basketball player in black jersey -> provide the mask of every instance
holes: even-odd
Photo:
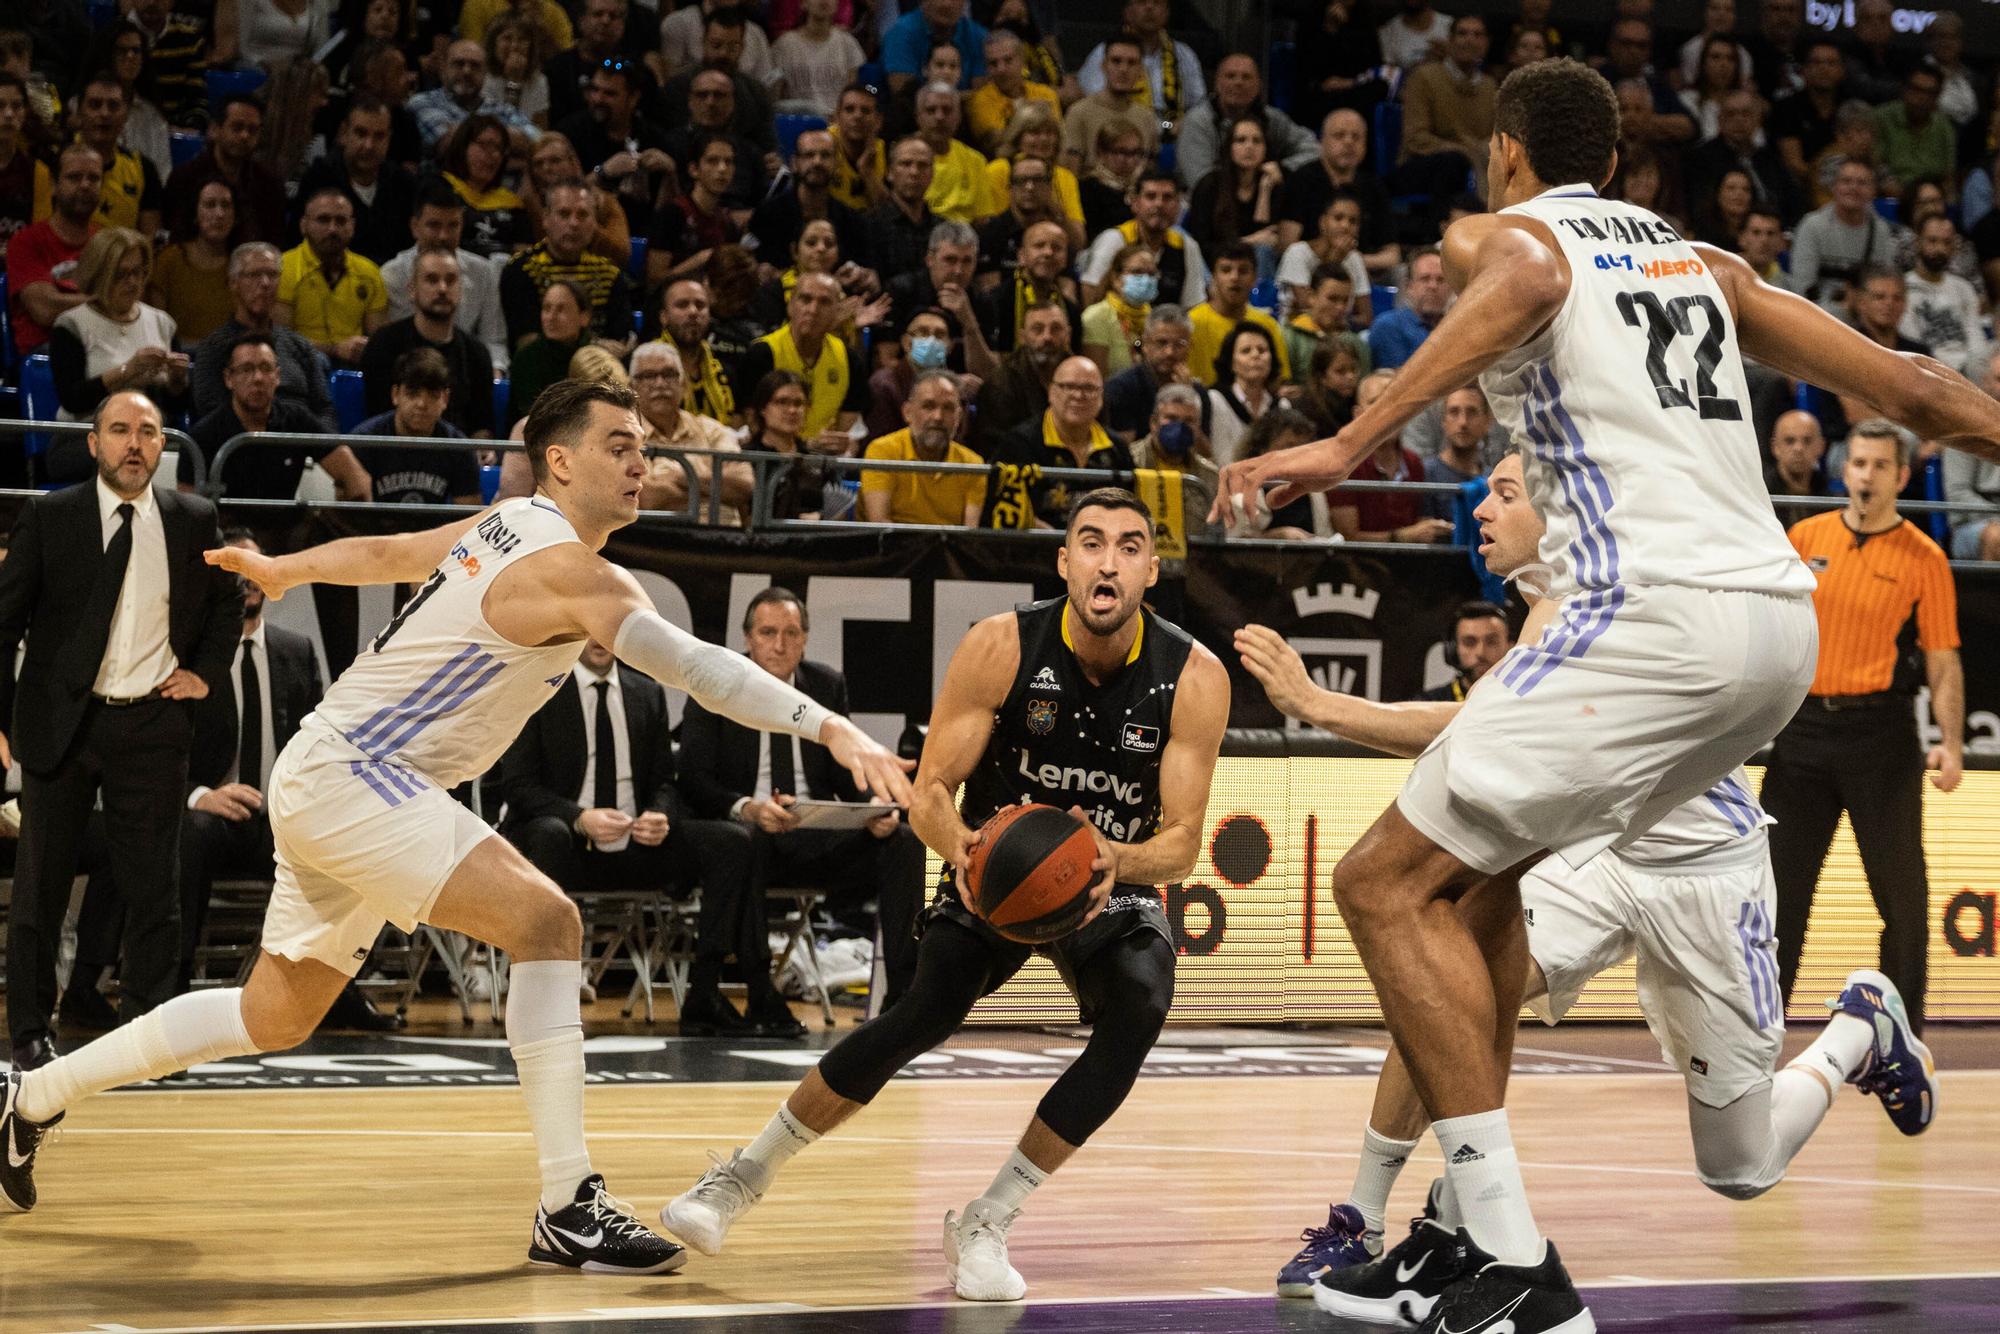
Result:
[[[948,864],[938,898],[925,914],[915,980],[895,1006],[851,1033],[803,1080],[755,1142],[712,1169],[661,1212],[666,1228],[703,1254],[716,1255],[732,1221],[761,1198],[778,1166],[867,1104],[897,1071],[956,1031],[976,1002],[1005,983],[1028,959],[1032,947],[1004,939],[969,911],[956,885],[987,819],[1007,804],[1038,802],[1068,808],[1092,825],[1098,848],[1092,907],[1079,930],[1040,949],[1057,967],[1094,1031],[1084,1050],[1050,1089],[1014,1152],[984,1195],[944,1220],[947,1275],[962,1299],[1004,1301],[1022,1298],[1027,1285],[1007,1260],[1007,1234],[1027,1196],[1111,1116],[1127,1095],[1166,1018],[1172,997],[1176,954],[1157,886],[1182,880],[1196,864],[1210,786],[1228,716],[1229,680],[1218,659],[1177,627],[1142,609],[1142,598],[1159,577],[1150,512],[1131,492],[1104,487],[1073,503],[1057,564],[1068,593],[975,624],[957,650],[935,703],[910,815],[912,827]]]

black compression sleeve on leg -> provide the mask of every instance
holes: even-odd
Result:
[[[1094,1017],[1092,1036],[1079,1056],[1050,1089],[1038,1107],[1038,1119],[1065,1142],[1080,1147],[1122,1104],[1163,1027],[1173,996],[1176,960],[1171,946],[1156,933],[1137,932],[1105,946],[1078,969],[1078,986]]]
[[[867,1104],[893,1076],[915,1057],[932,1049],[957,1030],[972,1007],[987,990],[994,961],[993,949],[969,928],[942,916],[930,924],[921,940],[915,979],[896,1004],[874,1019],[862,1024],[826,1054],[817,1069],[831,1091],[855,1103]]]

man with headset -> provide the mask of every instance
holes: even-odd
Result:
[[[1427,701],[1463,702],[1474,684],[1514,646],[1514,636],[1504,609],[1491,601],[1473,600],[1461,604],[1455,613],[1450,631],[1443,641],[1443,660],[1455,673],[1450,681],[1422,693],[1418,698]]]

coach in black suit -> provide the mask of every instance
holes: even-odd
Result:
[[[0,576],[0,718],[11,722],[0,756],[16,755],[23,768],[23,828],[8,928],[8,1019],[15,1065],[33,1067],[51,1059],[57,947],[85,822],[101,795],[110,869],[126,899],[122,1017],[128,1021],[172,996],[180,958],[178,842],[192,728],[189,704],[225,687],[242,605],[233,579],[203,561],[202,551],[220,545],[215,505],[202,498],[152,486],[163,443],[160,412],[144,395],[121,391],[100,404],[87,444],[98,465],[94,480],[30,500],[22,509]],[[17,681],[14,654],[25,632],[28,650]]]
[[[800,796],[823,801],[862,802],[868,797],[824,746],[783,735],[752,731],[689,700],[681,725],[681,786],[697,815],[730,818],[754,829],[758,898],[767,886],[823,886],[838,908],[877,900],[888,983],[886,1001],[893,1004],[914,974],[916,949],[914,922],[923,898],[924,846],[893,810],[859,830],[800,829],[790,808]],[[757,665],[831,710],[845,715],[848,705],[845,677],[830,667],[803,660],[809,631],[805,607],[791,590],[771,586],[752,598],[743,621],[748,654]]]
[[[531,719],[500,761],[500,780],[506,808],[501,832],[567,893],[673,887],[702,890],[695,958],[679,1019],[683,1034],[799,1036],[804,1032],[770,982],[768,945],[763,916],[746,917],[752,868],[751,831],[723,821],[692,819],[675,784],[674,758],[664,690],[653,678],[615,661],[608,649],[588,643],[571,678]],[[747,1019],[722,997],[720,986],[724,964],[732,953],[744,960],[751,1012]]]

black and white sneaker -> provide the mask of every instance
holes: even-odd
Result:
[[[0,1093],[0,1210],[26,1213],[37,1203],[37,1192],[33,1177],[34,1160],[47,1131],[62,1120],[61,1113],[48,1122],[34,1123],[20,1114],[16,1108],[25,1072],[11,1068],[5,1076],[4,1093]]]
[[[1330,1272],[1321,1277],[1312,1291],[1318,1308],[1356,1321],[1410,1327],[1425,1319],[1450,1286],[1467,1278],[1491,1259],[1482,1252],[1461,1253],[1458,1235],[1436,1223],[1439,1183],[1434,1183],[1423,1214],[1412,1220],[1410,1232],[1403,1241],[1374,1261]]]
[[[1464,1230],[1457,1233],[1457,1246],[1479,1267],[1469,1280],[1455,1285],[1435,1307],[1420,1329],[1421,1334],[1595,1334],[1595,1323],[1563,1266],[1552,1242],[1546,1242],[1543,1260],[1533,1267],[1500,1264],[1478,1248]]]
[[[627,1205],[608,1194],[602,1175],[592,1174],[579,1185],[574,1202],[553,1212],[538,1207],[529,1253],[532,1264],[576,1268],[588,1273],[639,1275],[665,1273],[678,1269],[686,1261],[686,1250],[642,1225]]]

